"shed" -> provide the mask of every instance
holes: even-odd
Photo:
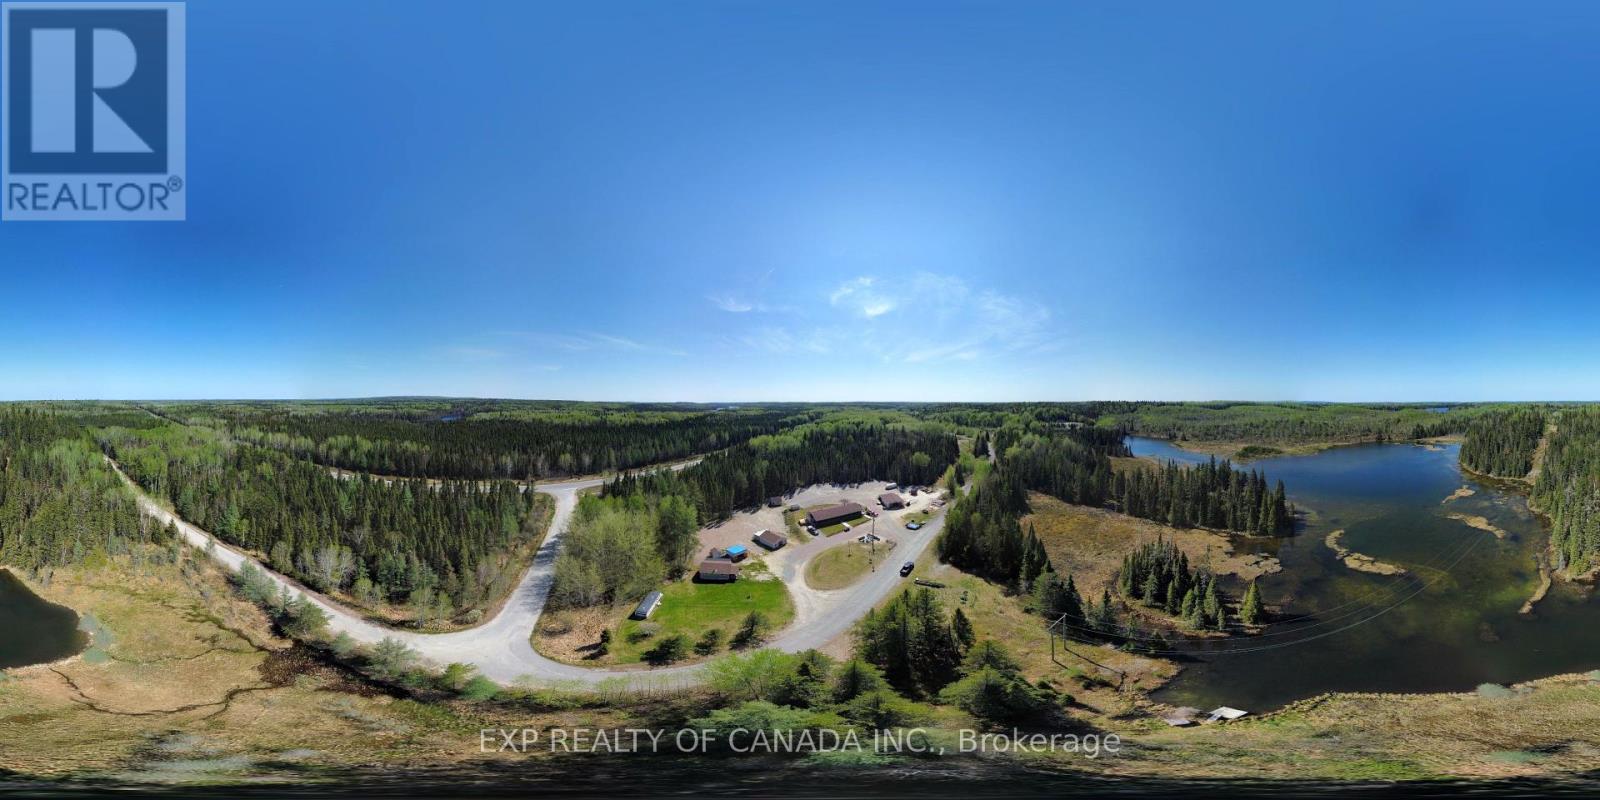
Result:
[[[738,544],[728,547],[725,552],[725,555],[728,560],[736,562],[745,559],[748,555],[748,551],[745,545]]]
[[[902,496],[895,492],[885,492],[879,496],[878,501],[881,506],[887,510],[892,510],[904,508],[906,504],[905,500]]]
[[[784,547],[787,543],[787,537],[769,530],[762,530],[755,535],[753,539],[757,544],[769,550],[776,550]]]
[[[737,579],[740,569],[739,565],[727,560],[715,559],[706,559],[699,564],[697,578],[704,582],[731,582]]]
[[[1247,715],[1247,711],[1237,709],[1225,706],[1220,706],[1209,713],[1207,722],[1229,721],[1238,719]]]
[[[649,618],[660,604],[663,598],[663,594],[659,591],[651,591],[640,602],[630,616],[634,620],[644,620]]]
[[[824,527],[855,518],[863,514],[865,508],[857,502],[845,502],[837,505],[821,509],[808,513],[806,517],[806,524],[818,527]]]

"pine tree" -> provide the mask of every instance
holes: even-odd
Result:
[[[1264,615],[1257,580],[1252,580],[1243,599],[1240,610],[1240,620],[1244,625],[1255,626],[1262,622]]]
[[[952,619],[952,633],[963,651],[970,649],[976,641],[975,632],[968,618],[961,609],[957,608],[954,612]]]

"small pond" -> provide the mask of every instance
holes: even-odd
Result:
[[[87,637],[79,628],[78,615],[68,608],[47,602],[34,593],[8,570],[0,570],[0,669],[52,662],[78,653],[87,643]]]

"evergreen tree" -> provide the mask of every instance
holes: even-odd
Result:
[[[970,649],[975,641],[975,632],[968,618],[961,609],[957,608],[954,612],[952,618],[952,633],[963,652]]]
[[[1259,625],[1264,619],[1264,609],[1262,605],[1257,580],[1252,580],[1246,592],[1240,608],[1240,621],[1245,625],[1252,626]]]

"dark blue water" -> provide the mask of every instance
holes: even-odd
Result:
[[[1462,475],[1456,445],[1375,444],[1335,448],[1312,455],[1274,457],[1247,465],[1287,484],[1291,501],[1307,512],[1306,528],[1293,537],[1275,540],[1233,537],[1238,548],[1278,555],[1284,570],[1261,580],[1264,597],[1281,619],[1260,636],[1174,647],[1191,656],[1180,676],[1156,694],[1161,700],[1205,707],[1223,704],[1260,711],[1325,691],[1460,691],[1488,682],[1505,683],[1600,667],[1600,602],[1582,588],[1560,583],[1530,616],[1517,613],[1538,583],[1537,553],[1545,545],[1547,533],[1521,495]],[[1342,529],[1348,549],[1408,568],[1411,574],[1397,578],[1356,572],[1337,560],[1324,542],[1329,532]],[[1194,463],[1210,458],[1176,449],[1170,443],[1129,437],[1134,454]],[[1484,517],[1510,535],[1504,540],[1448,516],[1454,514]],[[1444,499],[1463,485],[1475,490],[1472,496],[1445,503]]]
[[[0,669],[55,661],[76,654],[86,643],[84,634],[78,630],[78,616],[70,609],[47,602],[32,592],[8,570],[0,570]]]

